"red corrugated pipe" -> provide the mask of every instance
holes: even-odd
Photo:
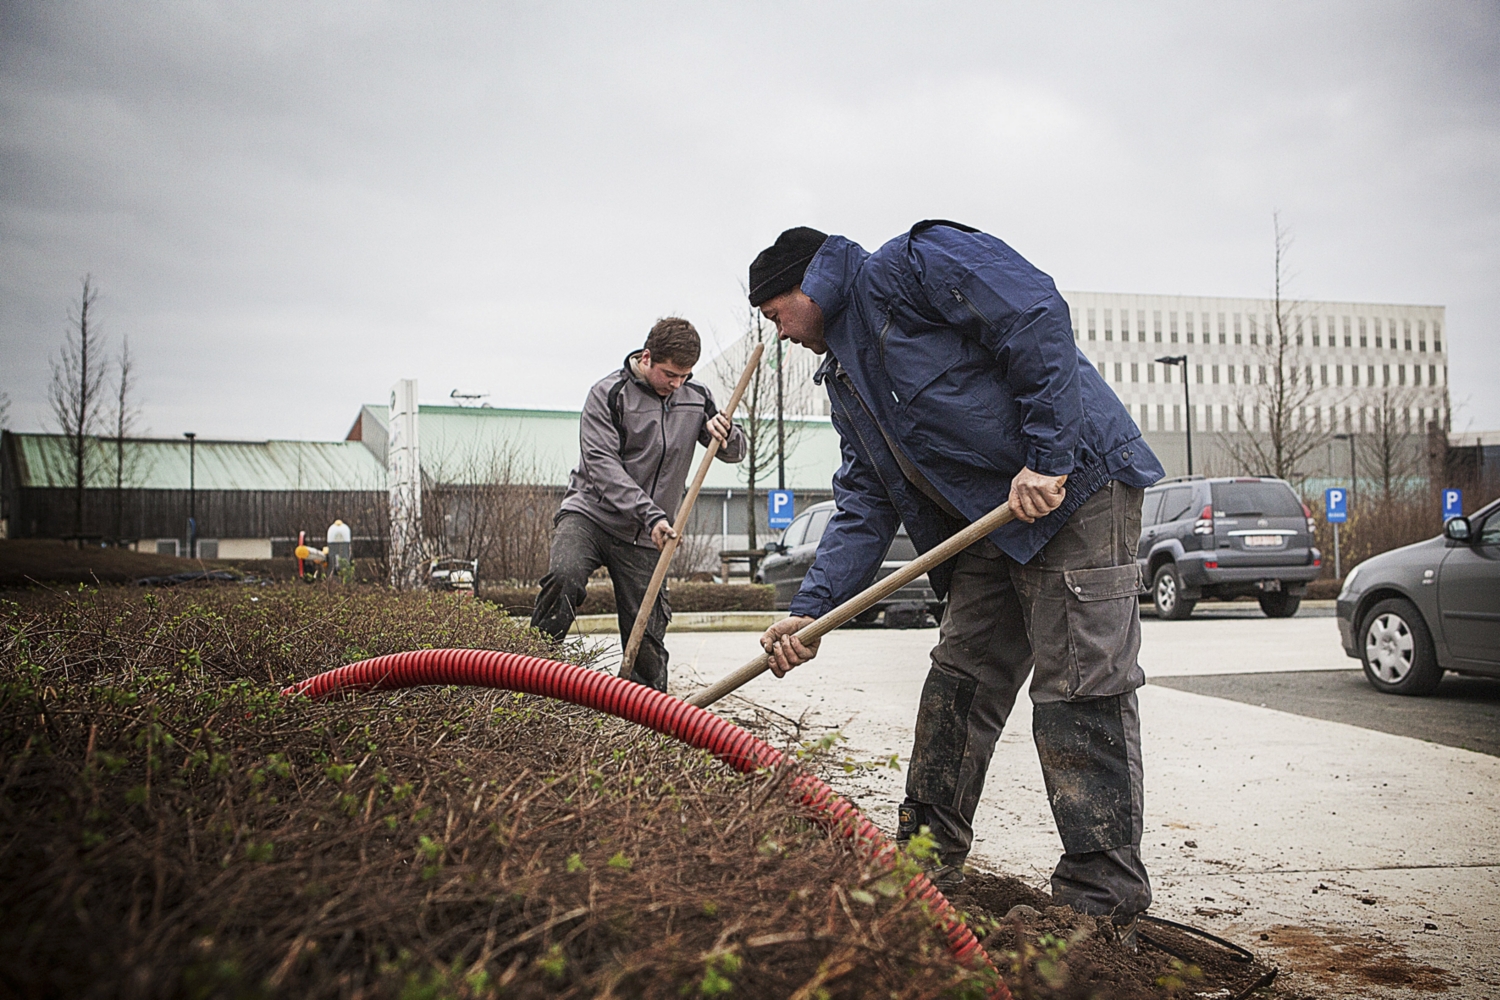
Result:
[[[615,715],[705,750],[743,774],[784,764],[786,755],[740,727],[680,699],[604,673],[541,658],[484,650],[443,649],[413,651],[374,658],[330,670],[285,689],[283,695],[302,694],[316,699],[354,690],[389,690],[425,685],[480,686],[542,695]],[[847,844],[863,860],[893,871],[898,849],[855,806],[820,779],[800,770],[787,786],[790,799],[812,811],[814,818]],[[996,1000],[1010,1000],[1010,994],[976,937],[925,874],[918,874],[906,885],[906,897],[923,902],[934,915],[956,959],[970,968],[986,969],[995,974],[996,985],[989,995]]]

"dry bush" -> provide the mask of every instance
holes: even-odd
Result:
[[[673,581],[668,586],[670,604],[674,612],[774,611],[774,588],[769,585],[749,584],[721,584],[692,581]],[[534,586],[482,585],[479,596],[498,605],[515,615],[529,615],[541,588]],[[588,584],[588,595],[578,614],[614,614],[616,610],[612,583],[607,582]]]
[[[1356,499],[1349,521],[1341,525],[1339,531],[1340,568],[1345,576],[1363,560],[1390,550],[1434,537],[1442,532],[1441,504],[1437,488],[1424,484],[1368,497],[1361,493]],[[1317,513],[1315,543],[1322,552],[1325,577],[1333,577],[1335,569],[1333,527],[1322,517],[1323,497],[1304,497],[1304,502]]]
[[[424,470],[423,510],[424,542],[430,555],[446,554],[479,561],[480,579],[535,581],[546,573],[553,525],[561,491],[547,484],[549,471],[536,455],[514,442],[504,440],[493,443],[488,451],[468,454],[448,464]]]
[[[434,645],[543,651],[539,637],[486,604],[443,596],[286,587],[27,593],[0,604],[0,950],[5,991],[23,996],[238,997],[678,997],[683,995],[936,997],[978,992],[979,982],[954,965],[924,911],[901,898],[896,879],[865,869],[778,795],[782,772],[742,780],[703,754],[599,714],[531,697],[461,688],[408,691],[319,704],[278,697],[283,683],[364,656]]]

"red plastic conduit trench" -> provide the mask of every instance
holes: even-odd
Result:
[[[608,674],[541,658],[483,650],[446,649],[413,651],[374,658],[330,670],[285,689],[283,693],[320,698],[354,690],[385,690],[427,685],[480,686],[535,694],[562,700],[621,717],[709,752],[742,774],[783,765],[786,755],[738,726],[682,700]],[[810,810],[817,821],[850,846],[860,858],[891,870],[895,867],[897,848],[858,809],[818,778],[800,771],[788,785],[788,797]],[[984,949],[948,901],[922,873],[906,885],[905,896],[923,902],[934,915],[956,959],[971,968],[987,969],[995,975],[994,1000],[1010,1000],[1011,996]]]

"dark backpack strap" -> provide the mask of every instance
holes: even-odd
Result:
[[[690,380],[684,383],[684,385],[696,391],[702,396],[704,409],[706,418],[711,418],[719,412],[707,387],[700,383]]]
[[[607,397],[607,406],[611,419],[623,446],[625,434],[623,392],[630,379],[627,375],[619,380],[609,391]]]

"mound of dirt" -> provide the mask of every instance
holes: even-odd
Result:
[[[1165,925],[1143,921],[1138,930],[1143,939],[1134,955],[1121,946],[1116,928],[1107,917],[1097,919],[1054,904],[1050,895],[1009,876],[971,872],[964,885],[947,896],[968,918],[1017,997],[1053,1000],[1083,1000],[1102,997],[1111,1000],[1154,1000],[1175,996],[1235,997],[1266,977],[1272,970],[1211,941]]]

